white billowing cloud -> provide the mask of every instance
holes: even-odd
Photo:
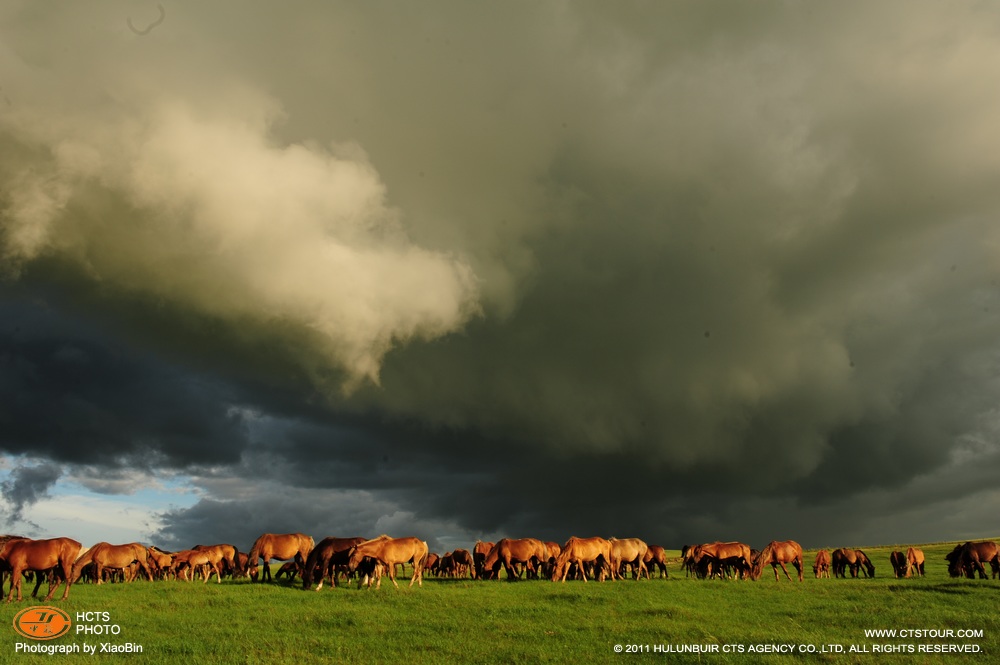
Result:
[[[116,126],[15,115],[0,127],[43,155],[9,182],[3,225],[8,259],[24,260],[46,255],[74,261],[95,279],[222,319],[260,323],[279,322],[307,333],[330,363],[346,372],[349,385],[365,378],[377,382],[381,358],[396,344],[415,338],[433,338],[458,329],[478,311],[476,279],[470,267],[457,256],[420,247],[408,240],[398,211],[387,204],[385,186],[359,146],[278,145],[269,136],[276,114],[272,101],[250,93],[248,111],[223,114],[200,111],[185,102],[160,100]]]

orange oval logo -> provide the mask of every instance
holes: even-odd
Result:
[[[23,610],[16,615],[13,620],[14,629],[21,635],[27,638],[37,640],[47,640],[56,638],[68,633],[71,625],[70,616],[62,610],[52,606],[35,606]]]

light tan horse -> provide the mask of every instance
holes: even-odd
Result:
[[[351,548],[349,552],[348,567],[352,572],[358,568],[364,558],[369,557],[385,567],[394,586],[398,588],[396,580],[396,564],[413,563],[413,575],[410,582],[410,588],[415,582],[422,587],[422,573],[429,550],[427,543],[415,537],[391,538],[384,535],[378,538],[363,542]],[[376,588],[380,588],[381,580],[379,576]]]
[[[906,577],[910,577],[912,571],[916,571],[917,575],[924,576],[925,574],[924,566],[925,564],[925,559],[923,551],[920,549],[909,547],[906,554],[907,566]]]
[[[764,548],[752,564],[751,579],[758,580],[765,565],[771,565],[774,571],[776,581],[780,580],[776,568],[780,565],[787,578],[791,581],[785,563],[790,563],[797,569],[799,582],[803,582],[803,559],[802,548],[796,541],[773,541]]]
[[[81,543],[72,539],[64,537],[40,540],[20,539],[12,539],[0,546],[0,561],[10,567],[12,579],[10,592],[6,602],[11,602],[16,591],[18,601],[22,601],[21,584],[25,571],[33,571],[38,573],[59,567],[63,577],[56,576],[50,581],[49,590],[43,601],[49,601],[65,578],[66,586],[61,600],[67,599],[72,582],[73,565],[81,549]]]
[[[148,564],[148,551],[146,547],[138,543],[130,543],[118,545],[112,545],[106,542],[99,542],[88,549],[74,564],[73,579],[74,583],[78,580],[83,570],[88,564],[93,563],[95,568],[95,580],[98,585],[103,583],[102,573],[105,568],[114,569],[121,569],[124,573],[134,561],[145,572],[149,582],[154,580]],[[127,579],[127,575],[123,576]]]
[[[486,557],[483,564],[483,579],[499,579],[499,567],[503,565],[508,581],[514,581],[518,577],[514,567],[518,564],[523,564],[529,572],[529,576],[536,576],[543,563],[548,560],[549,552],[547,547],[542,541],[533,538],[513,539],[504,538],[497,542]]]
[[[564,583],[568,574],[570,565],[575,563],[585,582],[587,578],[585,564],[592,563],[595,567],[601,565],[599,580],[603,582],[605,578],[604,566],[611,566],[611,543],[602,537],[580,538],[574,536],[569,538],[562,548],[552,574],[552,581],[560,581]]]
[[[257,575],[258,560],[263,560],[264,564],[263,571],[259,581],[271,581],[270,563],[271,559],[286,560],[293,559],[303,568],[306,560],[314,545],[313,538],[302,533],[274,534],[265,533],[261,535],[254,543],[249,553],[246,573],[253,577]]]
[[[817,552],[813,568],[815,577],[818,579],[823,577],[830,578],[831,559],[830,554],[827,550],[824,549]]]
[[[648,545],[639,538],[628,538],[624,539],[610,538],[611,550],[611,569],[612,579],[623,579],[621,572],[622,565],[628,564],[632,567],[634,576],[637,582],[641,577],[644,572],[647,579],[651,578],[643,560],[648,550]]]

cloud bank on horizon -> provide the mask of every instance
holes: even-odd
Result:
[[[195,506],[166,509],[154,537],[171,545],[214,538],[246,543],[267,529],[356,536],[407,528],[439,542],[480,535],[638,535],[676,545],[683,539],[796,537],[806,544],[965,537],[988,531],[997,468],[1000,204],[1000,92],[982,84],[1000,64],[1000,15],[983,5],[719,3],[659,7],[552,2],[479,7],[465,3],[265,4],[164,5],[164,21],[140,35],[141,2],[100,6],[9,4],[0,10],[0,253],[3,257],[0,344],[0,448],[13,460],[4,495],[15,523],[62,478],[108,474],[184,474],[203,497]],[[93,491],[127,495],[137,483],[121,481]]]

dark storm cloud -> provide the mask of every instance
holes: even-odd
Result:
[[[3,427],[0,433],[0,446],[6,453],[44,455],[61,462],[149,468],[237,462],[245,434],[239,414],[233,411],[226,386],[189,368],[175,366],[130,346],[124,339],[111,336],[82,318],[12,294],[9,288],[0,309],[0,367],[0,396]]]
[[[58,464],[46,462],[32,466],[19,465],[10,472],[9,479],[0,483],[0,493],[10,507],[7,516],[6,522],[9,527],[25,521],[24,511],[37,501],[47,496],[49,490],[62,475],[62,468]]]
[[[52,289],[50,323],[5,336],[3,391],[19,400],[4,449],[99,465],[121,459],[190,469],[205,498],[193,508],[172,510],[160,536],[174,543],[207,540],[215,521],[238,543],[270,529],[372,535],[378,522],[417,526],[423,534],[642,535],[667,542],[735,536],[751,540],[790,530],[820,541],[826,529],[850,539],[888,532],[941,539],[968,528],[949,520],[953,502],[990,492],[983,469],[994,469],[1000,297],[997,91],[981,84],[1000,66],[1000,22],[988,6],[909,3],[621,5],[566,3],[400,5],[376,3],[181,7],[145,36],[127,29],[134,6],[9,8],[0,19],[0,83],[10,103],[0,110],[2,245],[9,277]],[[85,310],[104,327],[85,335],[67,303]],[[862,502],[865,522],[842,516]]]

